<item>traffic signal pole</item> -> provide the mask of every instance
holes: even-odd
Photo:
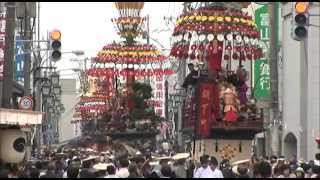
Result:
[[[280,143],[281,141],[280,132],[279,128],[281,124],[280,113],[279,115],[278,96],[278,49],[279,51],[278,42],[278,19],[279,13],[278,8],[279,6],[277,2],[269,2],[269,8],[268,6],[270,22],[270,49],[269,60],[271,84],[270,83],[271,89],[270,110],[269,123],[267,124],[271,124],[271,127],[269,128],[270,142],[268,143],[270,147],[269,151],[270,155],[274,155],[279,156],[281,152],[280,151],[280,147],[281,147]]]

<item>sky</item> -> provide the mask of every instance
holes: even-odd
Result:
[[[62,52],[69,52],[75,50],[82,50],[86,53],[84,57],[78,57],[70,53],[65,53],[60,61],[56,63],[59,69],[68,69],[77,67],[76,62],[70,62],[69,59],[89,57],[94,57],[102,48],[105,45],[119,39],[111,19],[118,16],[117,10],[112,2],[42,2],[40,5],[40,27],[41,37],[46,37],[48,32],[54,29],[60,30],[62,35]],[[157,39],[161,45],[169,49],[170,38],[173,28],[173,24],[171,24],[171,30],[166,24],[164,20],[164,16],[176,16],[181,14],[183,6],[181,2],[146,2],[144,8],[141,13],[144,16],[149,14],[150,22],[150,35],[153,39]],[[66,77],[73,71],[61,71],[60,74],[67,74]],[[159,44],[151,40],[150,42],[160,48]]]
[[[60,74],[66,74],[62,77],[69,77],[74,72],[70,71],[63,71],[64,69],[77,68],[78,64],[69,60],[72,59],[84,59],[84,57],[93,57],[101,50],[103,46],[115,40],[119,40],[112,22],[111,23],[111,18],[117,17],[118,13],[113,3],[111,2],[40,2],[40,31],[41,37],[46,38],[48,32],[54,29],[60,30],[62,34],[62,52],[69,52],[75,50],[81,50],[85,52],[85,56],[78,57],[70,53],[66,53],[62,55],[62,59],[55,65],[61,70]],[[159,43],[166,48],[170,48],[170,39],[174,26],[173,22],[168,26],[164,20],[164,17],[178,17],[182,12],[182,2],[145,2],[144,8],[141,12],[143,16],[149,15],[150,19],[150,35],[152,39],[156,39],[158,42],[151,40],[150,42],[160,48]]]

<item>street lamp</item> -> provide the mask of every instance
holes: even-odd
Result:
[[[55,98],[54,103],[56,107],[61,103],[61,100],[57,98]]]
[[[42,88],[42,92],[43,96],[49,96],[50,95],[50,91],[51,87],[49,83],[47,82],[43,84]]]
[[[49,96],[45,98],[47,99],[46,100],[47,104],[52,104],[53,102],[53,96]]]
[[[59,104],[58,103],[55,107],[55,109],[58,115],[59,113],[60,115],[61,109]]]
[[[85,54],[84,51],[79,50],[75,50],[75,51],[70,52],[74,54],[77,56],[81,56]]]
[[[65,108],[62,103],[61,105],[60,103],[61,107],[60,105],[61,113],[64,113],[65,112]]]
[[[54,94],[58,96],[62,95],[61,94],[61,86],[54,86],[53,89]]]
[[[54,86],[58,86],[59,84],[59,76],[55,71],[51,76],[52,85]]]
[[[49,113],[53,113],[54,112],[53,107],[49,107],[48,110]]]

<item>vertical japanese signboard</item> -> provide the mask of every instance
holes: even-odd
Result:
[[[163,76],[157,76],[156,79],[156,86],[155,97],[155,101],[158,102],[156,107],[155,108],[156,114],[159,116],[164,117],[164,104],[163,106],[164,98],[164,89]]]
[[[4,57],[5,41],[5,26],[6,24],[5,13],[0,13],[0,80],[4,79],[3,78],[3,73]]]
[[[15,73],[15,79],[19,84],[24,85],[24,76],[23,72],[24,60],[24,55],[23,46],[24,48],[23,42],[21,42],[17,41],[21,39],[20,36],[16,36],[16,40],[17,40],[16,44],[16,48],[15,63],[16,70]]]
[[[255,13],[255,21],[260,32],[261,42],[262,40],[263,46],[263,51],[264,55],[261,59],[257,59],[254,63],[254,77],[253,75],[254,94],[255,98],[259,100],[265,100],[269,98],[270,96],[270,69],[268,61],[269,47],[270,47],[269,42],[269,20],[268,7],[269,6],[265,5],[256,10]]]

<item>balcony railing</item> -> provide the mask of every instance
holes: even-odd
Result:
[[[214,121],[212,125],[212,129],[217,129],[234,130],[254,130],[259,131],[263,129],[263,119],[261,118],[255,118],[253,119],[248,119],[241,121],[239,121],[226,125],[225,122],[221,121]]]

